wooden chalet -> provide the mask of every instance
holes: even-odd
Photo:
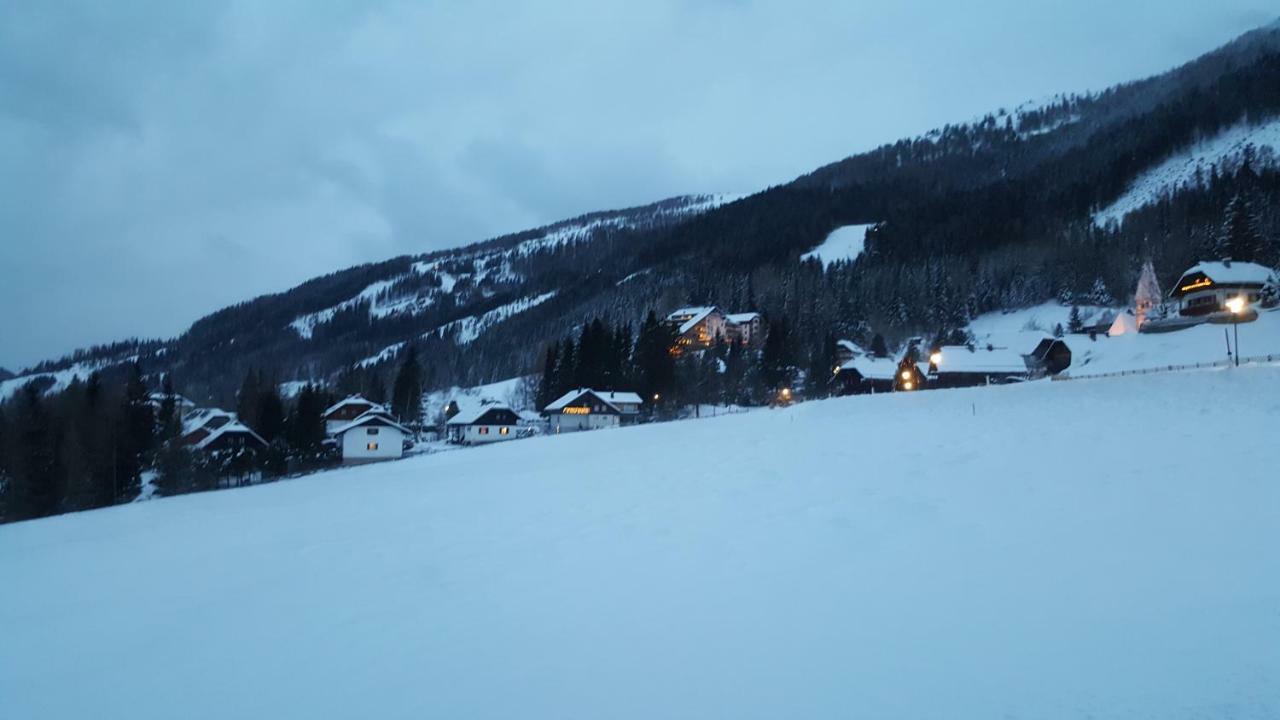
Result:
[[[449,442],[464,445],[484,444],[509,440],[530,435],[532,431],[518,413],[504,403],[486,402],[460,409],[445,422]]]
[[[1032,372],[1026,357],[1014,349],[989,345],[974,347],[962,346],[944,346],[932,353],[929,365],[929,382],[936,387],[945,388],[1008,383],[1030,379]]]
[[[556,433],[598,429],[634,423],[638,420],[643,402],[639,395],[633,392],[599,391],[588,388],[579,388],[569,392],[546,406],[542,415],[547,419],[549,432]]]
[[[831,381],[835,388],[835,393],[839,395],[848,395],[889,392],[893,391],[898,381],[899,363],[889,358],[878,358],[867,355],[860,355],[850,359],[836,367]]]
[[[1225,311],[1227,300],[1241,296],[1247,304],[1257,303],[1261,298],[1263,288],[1270,282],[1276,282],[1275,272],[1269,268],[1252,262],[1222,261],[1216,262],[1202,261],[1185,271],[1169,293],[1171,299],[1177,302],[1180,315],[1195,316]]]

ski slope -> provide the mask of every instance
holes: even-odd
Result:
[[[855,260],[864,252],[866,232],[876,225],[872,224],[849,225],[840,227],[832,231],[819,246],[801,256],[801,260],[815,259],[826,267],[838,262]]]
[[[1280,716],[1280,482],[1280,443],[1280,367],[1255,368],[848,398],[710,419],[520,441],[230,491],[188,496],[0,527],[0,715],[9,718],[687,718],[962,718],[1113,719],[1272,718]]]

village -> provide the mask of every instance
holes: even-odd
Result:
[[[920,337],[907,339],[894,354],[877,339],[867,347],[847,338],[836,340],[830,376],[822,380],[799,375],[768,389],[768,406],[786,406],[806,399],[803,387],[823,383],[826,397],[998,385],[1087,375],[1087,365],[1099,343],[1117,337],[1174,333],[1205,325],[1235,326],[1235,340],[1226,334],[1225,362],[1239,363],[1239,325],[1257,321],[1260,312],[1280,310],[1275,271],[1253,262],[1202,261],[1184,271],[1168,293],[1161,292],[1150,263],[1145,265],[1129,308],[1093,308],[1087,317],[1073,306],[1065,324],[970,334],[964,344],[931,343]],[[462,391],[446,398],[435,415],[411,424],[385,404],[359,395],[344,397],[323,410],[322,460],[309,469],[395,460],[408,455],[449,450],[535,437],[616,428],[643,423],[701,416],[700,405],[661,412],[661,393],[646,397],[634,387],[571,387],[538,407],[522,406],[511,399]],[[270,442],[232,412],[218,408],[199,408],[178,394],[153,393],[150,400],[158,412],[167,402],[176,406],[182,418],[179,445],[214,460],[232,484],[248,484],[261,479],[260,455],[268,451]],[[665,352],[672,358],[693,358],[725,347],[757,354],[770,333],[767,319],[759,312],[728,312],[713,305],[678,308],[660,320],[669,342]],[[1150,368],[1174,365],[1173,359],[1148,358]],[[712,407],[710,413],[744,411],[736,407]]]

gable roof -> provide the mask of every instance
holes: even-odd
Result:
[[[204,427],[216,419],[222,419],[226,423],[237,422],[237,417],[234,413],[218,408],[199,408],[188,413],[182,420],[182,435],[188,435]]]
[[[945,346],[939,349],[941,357],[935,369],[938,374],[953,372],[970,373],[1008,373],[1023,374],[1028,372],[1026,360],[1022,354],[1006,348],[997,348],[989,349],[982,347],[971,349],[966,346]]]
[[[619,405],[626,404],[633,404],[638,405],[644,403],[639,395],[633,392],[605,391],[599,391],[589,388],[578,388],[572,390],[546,406],[543,412],[558,412],[584,395],[589,393],[599,399],[616,412],[623,412]]]
[[[385,407],[358,395],[351,395],[336,403],[324,411],[322,417],[327,418],[332,414],[343,408],[351,405],[362,404],[370,406],[370,409],[380,409],[385,413],[387,411]]]
[[[489,402],[463,408],[451,418],[447,421],[446,425],[469,425],[474,424],[486,414],[495,410],[505,410],[513,413],[516,412],[506,404],[498,402]]]
[[[744,313],[740,313],[726,314],[725,317],[728,322],[735,324],[745,324],[762,317],[759,312],[746,312]]]
[[[679,321],[684,318],[678,330],[679,334],[684,334],[690,330],[707,317],[719,309],[715,306],[702,306],[700,307],[690,307],[678,309],[667,316],[666,320],[672,322]]]
[[[1265,284],[1276,274],[1272,269],[1256,263],[1239,261],[1224,262],[1220,261],[1201,261],[1184,272],[1174,287],[1176,289],[1187,276],[1198,273],[1202,273],[1215,283],[1222,284]]]
[[[887,358],[875,358],[863,355],[851,359],[840,366],[842,372],[847,371],[857,371],[862,378],[869,380],[895,380],[898,372],[899,364],[894,360]]]
[[[269,444],[259,435],[251,429],[237,420],[234,420],[214,430],[192,446],[198,450],[203,450],[219,439],[227,435],[241,434],[249,436],[265,447]]]
[[[337,437],[352,429],[363,426],[374,425],[395,428],[406,434],[410,434],[409,430],[394,420],[390,415],[378,408],[364,413],[353,420],[335,429],[331,435]]]
[[[835,341],[838,347],[854,355],[867,355],[866,351],[851,340],[843,339]]]

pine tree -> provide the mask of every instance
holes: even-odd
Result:
[[[872,339],[869,347],[869,351],[872,356],[878,358],[883,358],[888,357],[889,353],[885,339],[880,333],[875,333]]]
[[[260,388],[257,397],[257,407],[254,415],[256,419],[256,425],[250,426],[265,440],[269,443],[282,436],[286,420],[284,403],[274,383],[270,383]]]
[[[262,383],[260,373],[251,367],[247,372],[237,395],[237,404],[236,413],[239,420],[249,427],[254,428],[258,425],[257,413],[260,403],[259,395]]]
[[[1259,219],[1253,209],[1252,204],[1245,193],[1237,193],[1227,206],[1223,223],[1215,239],[1214,248],[1215,256],[1220,260],[1232,260],[1250,262],[1255,261],[1264,250],[1264,245],[1259,227]]]
[[[416,345],[410,345],[393,385],[392,398],[392,412],[398,416],[403,423],[416,424],[421,418],[421,411],[423,387],[422,380],[422,369],[419,363]]]
[[[1082,333],[1084,326],[1080,310],[1078,306],[1073,305],[1070,312],[1067,329],[1071,333]]]
[[[552,395],[558,386],[556,378],[556,367],[559,356],[559,341],[555,340],[547,348],[543,365],[543,372],[539,384],[536,404],[539,410],[543,409],[557,398]]]
[[[154,447],[155,437],[155,418],[140,366],[135,362],[130,365],[121,412],[121,421],[117,438],[115,502],[127,502],[136,497],[141,489],[141,473],[148,463],[150,454]]]
[[[1102,278],[1100,277],[1094,281],[1088,296],[1088,301],[1091,305],[1107,307],[1115,304],[1115,301]]]
[[[159,429],[159,439],[161,443],[173,441],[179,436],[181,428],[181,420],[171,376],[167,373],[164,378],[162,387],[163,397],[159,413],[158,423]]]

